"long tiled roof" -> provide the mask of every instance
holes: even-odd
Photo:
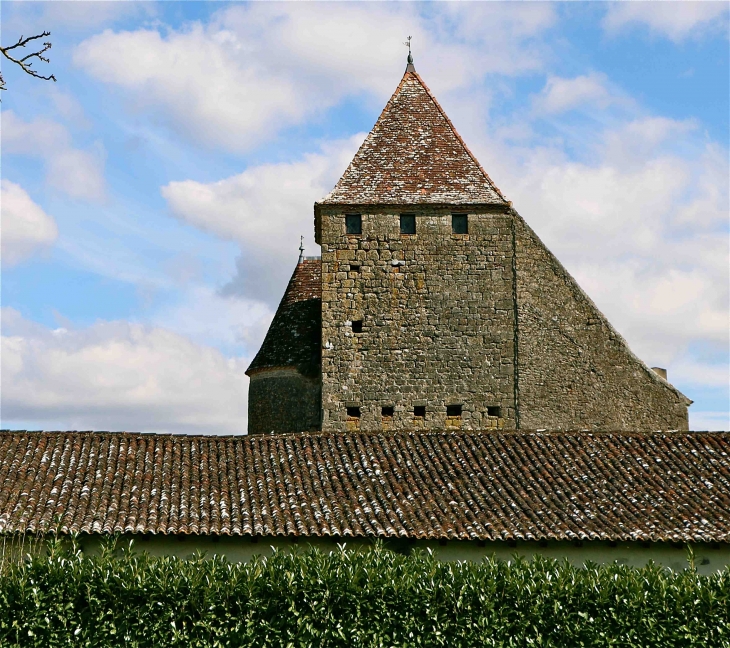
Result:
[[[319,377],[321,363],[321,262],[319,258],[307,258],[298,262],[262,345],[246,372],[248,374],[263,369],[296,367],[304,376]]]
[[[34,533],[56,528],[62,532],[327,536],[367,536],[446,539],[584,539],[730,542],[730,433],[558,433],[536,432],[352,433],[222,437],[80,432],[1,432],[0,443],[0,533]]]
[[[415,71],[407,71],[395,92],[349,166],[332,191],[318,204],[507,204],[505,199],[471,153],[434,97]]]

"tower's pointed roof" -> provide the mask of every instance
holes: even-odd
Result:
[[[409,65],[397,89],[386,105],[375,125],[335,187],[319,204],[507,204],[506,200],[469,150],[435,98],[415,70],[414,65]]]
[[[295,368],[305,377],[318,377],[321,370],[320,348],[321,344],[321,262],[319,258],[305,258],[301,256],[259,351],[246,371],[249,376],[262,369]]]

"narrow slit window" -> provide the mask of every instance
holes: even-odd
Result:
[[[426,407],[424,406],[415,406],[414,409],[414,417],[417,418],[425,418],[426,411]]]
[[[362,333],[363,329],[363,320],[354,320],[356,321],[352,321],[352,332],[355,333]]]
[[[394,414],[394,407],[392,406],[385,406],[381,408],[382,417],[387,418],[392,418]]]
[[[468,234],[468,218],[467,214],[452,214],[452,234]]]
[[[501,417],[501,407],[497,406],[488,406],[487,411],[488,416],[493,417]]]
[[[359,406],[348,406],[346,409],[348,419],[359,419],[361,416],[361,410]]]
[[[447,417],[452,418],[460,418],[462,414],[462,404],[456,404],[454,405],[447,405]]]
[[[349,235],[358,235],[362,233],[362,218],[360,214],[347,214],[345,218],[346,224],[346,233]]]
[[[411,235],[416,233],[416,218],[414,214],[400,214],[400,233],[406,235]]]

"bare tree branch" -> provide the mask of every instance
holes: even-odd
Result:
[[[24,56],[20,56],[13,51],[19,48],[24,48],[30,43],[39,39],[50,36],[50,32],[44,31],[43,33],[25,38],[21,35],[16,44],[4,47],[0,46],[0,51],[7,59],[21,67],[24,72],[38,79],[56,81],[54,74],[44,75],[40,73],[32,67],[36,59],[46,63],[50,62],[48,58],[44,56],[45,52],[51,49],[52,45],[49,41],[43,42],[42,47],[37,51],[32,52]],[[2,73],[0,71],[0,90],[6,90],[6,85]],[[33,46],[38,46],[34,42]]]

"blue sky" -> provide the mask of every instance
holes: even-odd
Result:
[[[243,372],[257,350],[297,258],[300,233],[314,255],[312,203],[331,190],[400,79],[405,66],[405,36],[413,35],[415,66],[496,183],[646,363],[668,368],[670,381],[696,402],[690,409],[692,429],[728,429],[730,355],[728,339],[728,150],[730,105],[727,3],[360,3],[3,2],[3,42],[45,29],[52,31],[51,65],[56,84],[31,79],[4,65],[8,90],[2,97],[2,426],[8,427],[238,433],[245,429],[247,380]]]

